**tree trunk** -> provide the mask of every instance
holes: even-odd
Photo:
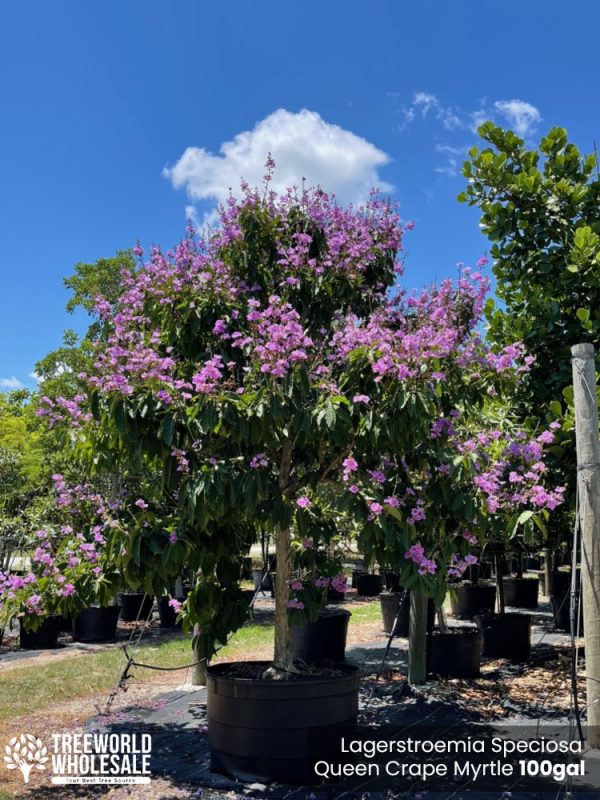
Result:
[[[586,679],[588,718],[588,745],[593,748],[600,748],[600,445],[596,388],[594,347],[590,344],[582,344],[572,347],[573,378],[577,460],[577,483],[582,547],[581,568],[585,641]],[[571,607],[573,612],[575,577],[573,573]]]
[[[291,541],[290,528],[278,526],[275,532],[276,566],[275,595],[275,629],[274,652],[274,667],[278,670],[289,671],[292,666],[292,646],[288,614],[289,584],[292,569],[291,560]],[[291,470],[291,458],[292,448],[290,440],[286,439],[283,444],[282,457],[279,475],[279,486],[283,494],[288,484]]]
[[[498,613],[503,614],[505,613],[504,589],[503,582],[504,560],[503,556],[498,553],[496,553],[494,557],[496,577],[497,595]]]
[[[408,680],[411,685],[421,685],[426,682],[427,672],[426,660],[427,650],[427,624],[428,598],[413,589],[410,593],[409,643],[409,663]]]
[[[553,589],[552,584],[552,557],[550,548],[544,548],[544,575],[545,595],[549,597],[552,593]]]
[[[195,686],[202,686],[206,685],[206,676],[207,660],[204,658],[205,654],[201,644],[199,639],[194,651],[194,661],[198,662],[192,669],[192,674],[191,683]],[[201,632],[200,626],[197,623],[194,627],[194,637],[199,636]]]

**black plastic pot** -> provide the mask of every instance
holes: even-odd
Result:
[[[496,585],[479,583],[475,585],[468,583],[463,583],[455,588],[451,595],[451,599],[452,615],[460,619],[472,619],[477,615],[488,612],[493,612],[495,606],[496,592]]]
[[[542,567],[542,561],[540,557],[528,556],[525,560],[525,569],[529,571],[539,571]]]
[[[528,578],[503,578],[503,584],[505,605],[518,608],[535,609],[538,607],[539,578],[526,577]]]
[[[384,571],[384,577],[385,589],[389,592],[400,592],[402,589],[399,576],[397,573],[390,571]]]
[[[76,641],[87,642],[93,642],[110,641],[115,639],[118,619],[121,608],[120,604],[104,607],[91,607],[79,613],[73,623],[73,636]]]
[[[273,583],[271,574],[264,578],[265,572],[263,569],[254,569],[252,572],[255,590],[260,590],[264,593],[273,591]]]
[[[506,559],[502,560],[501,573],[504,576],[508,576],[512,574],[514,570],[514,563],[512,558],[510,559]],[[494,575],[495,573],[495,566],[494,568]]]
[[[396,618],[401,600],[403,596],[403,592],[395,592],[393,593],[381,593],[380,599],[383,621],[383,629],[386,634],[390,634]],[[410,591],[404,595],[404,601],[401,608],[394,632],[398,636],[407,637],[409,633],[410,605]],[[427,624],[427,630],[432,631],[435,621],[435,607],[433,600],[429,599],[428,603]]]
[[[224,663],[207,667],[207,700],[208,734],[211,751],[211,769],[240,780],[278,781],[310,784],[315,782],[314,761],[333,757],[339,746],[339,736],[335,733],[344,727],[355,725],[358,708],[359,667],[344,664],[338,665],[334,675],[310,676],[289,680],[271,680],[252,677],[233,677],[232,672],[238,667],[242,672],[251,665]],[[256,662],[255,674],[268,667],[267,663]]]
[[[366,573],[357,577],[356,584],[357,594],[366,597],[374,597],[379,595],[383,588],[383,576],[379,574],[374,574]]]
[[[572,569],[563,570],[554,569],[550,575],[550,580],[551,584],[549,588],[548,595],[551,597],[563,597],[565,593],[570,593]],[[577,572],[576,581],[578,588],[581,584],[580,573],[580,567],[577,567]]]
[[[550,598],[553,614],[555,626],[558,630],[569,632],[571,628],[570,617],[570,589],[561,596],[553,596]],[[584,634],[584,625],[583,614],[579,620],[580,610],[580,593],[577,591],[576,600],[575,616],[576,622],[576,631],[578,623],[580,636]]]
[[[168,604],[172,598],[166,595],[159,598],[158,606],[160,622],[160,627],[163,628],[180,629],[182,625],[181,621],[177,622],[177,617],[178,615],[174,608],[173,608]]]
[[[328,586],[327,593],[327,601],[331,603],[332,602],[343,602],[346,598],[346,593],[337,590],[330,585]]]
[[[59,632],[71,632],[72,628],[73,622],[71,617],[61,615],[57,615],[57,620],[58,628]]]
[[[123,621],[130,622],[138,620],[145,621],[151,618],[154,601],[153,595],[149,595],[144,592],[124,592],[118,594],[118,601],[122,606],[121,617]]]
[[[351,576],[351,588],[356,588],[358,578],[366,573],[367,571],[363,569],[352,569]]]
[[[248,604],[249,605],[250,605],[255,596],[256,592],[255,590],[251,589],[243,589],[241,591],[244,598]]]
[[[20,645],[21,649],[35,650],[40,649],[52,649],[58,647],[58,638],[60,627],[60,621],[58,616],[49,616],[44,620],[39,628],[35,631],[28,631],[24,629],[22,621],[20,619]]]
[[[494,614],[478,615],[475,619],[478,626],[482,633],[483,638],[482,642],[483,656],[487,658],[505,658],[515,662],[527,661],[531,652],[531,618],[528,614],[512,613]]]
[[[478,628],[456,628],[446,633],[435,631],[428,638],[427,662],[428,672],[442,677],[463,678],[477,678],[480,674],[481,653],[482,645],[482,634]]]
[[[344,661],[349,619],[352,613],[343,609],[324,609],[318,619],[314,622],[291,627],[292,643],[294,659],[300,660],[306,663],[316,663],[326,661],[339,662]]]
[[[492,571],[491,564],[485,562],[481,562],[476,564],[469,566],[464,575],[464,579],[474,584],[481,580],[487,580],[491,578]],[[458,578],[458,582],[462,579]]]
[[[251,557],[243,557],[241,561],[240,568],[240,578],[243,580],[250,580],[253,578],[252,559]]]

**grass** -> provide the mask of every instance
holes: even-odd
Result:
[[[126,661],[121,648],[112,648],[86,655],[76,655],[58,660],[14,668],[0,673],[0,720],[14,719],[31,712],[33,708],[41,711],[53,704],[95,695],[111,690],[116,684]],[[273,628],[270,618],[268,622],[250,622],[237,632],[226,647],[219,651],[219,658],[234,659],[252,657],[252,651],[269,649],[273,643]],[[189,639],[180,635],[161,642],[143,645],[135,653],[135,660],[163,667],[183,666],[194,661]],[[381,618],[379,601],[361,604],[350,603],[345,606],[351,611],[350,626],[377,621]],[[146,680],[148,673],[140,668],[134,673]]]

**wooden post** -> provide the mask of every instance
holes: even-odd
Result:
[[[547,597],[550,597],[552,593],[552,556],[550,548],[544,548],[544,592]]]
[[[427,672],[426,658],[427,652],[427,626],[428,598],[413,589],[410,594],[409,641],[409,660],[408,680],[411,685],[421,685],[426,682]]]
[[[207,660],[203,658],[205,654],[204,651],[199,642],[194,649],[194,661],[198,662],[192,669],[192,674],[191,683],[195,686],[206,686],[206,674]],[[194,627],[194,636],[199,636],[201,631],[200,627],[197,623]]]
[[[582,579],[583,606],[587,684],[588,724],[588,746],[595,748],[600,748],[600,445],[595,374],[595,357],[593,344],[579,344],[571,348],[573,373],[577,459],[577,483],[582,549],[581,575]]]

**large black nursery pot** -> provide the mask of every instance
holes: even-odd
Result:
[[[60,629],[60,617],[52,615],[47,617],[36,631],[27,631],[23,626],[22,620],[20,620],[20,649],[52,649],[58,647],[58,637]]]
[[[383,583],[384,579],[383,575],[377,574],[365,573],[358,576],[356,580],[356,584],[357,594],[366,597],[374,597],[379,595],[383,588]]]
[[[145,592],[124,592],[118,594],[118,602],[122,605],[121,615],[121,619],[127,622],[138,621],[146,621],[152,616],[152,612],[154,601],[154,596],[146,594]]]
[[[539,583],[539,579],[531,577],[521,578],[503,578],[504,600],[506,605],[519,608],[533,609],[537,609],[538,605]]]
[[[380,596],[383,622],[383,629],[386,634],[391,634],[394,624],[394,620],[398,617],[394,633],[397,636],[407,637],[409,633],[410,605],[410,592],[401,592],[382,593]],[[433,600],[429,598],[428,602],[427,619],[427,630],[432,631],[435,621],[435,606]],[[404,598],[401,608],[400,606],[403,596]]]
[[[279,781],[287,783],[313,783],[316,777],[312,768],[314,761],[334,756],[339,747],[339,731],[356,723],[358,708],[359,668],[353,665],[341,664],[321,674],[317,673],[296,676],[288,680],[265,680],[259,676],[270,665],[265,662],[236,662],[209,666],[207,670],[207,700],[208,734],[211,751],[211,769],[240,780]]]
[[[460,619],[472,619],[477,615],[487,612],[493,612],[495,606],[496,594],[496,586],[492,584],[476,583],[478,584],[464,583],[455,587],[451,594],[451,599],[452,615]]]
[[[112,605],[104,607],[94,606],[79,613],[73,622],[73,636],[76,641],[85,642],[101,642],[114,640],[116,636],[117,625],[121,609],[121,605]]]
[[[480,673],[482,642],[482,634],[478,628],[454,628],[446,632],[434,631],[428,636],[427,655],[427,664],[428,672],[442,677],[461,678],[467,679],[479,677]]]
[[[339,662],[344,661],[349,619],[352,613],[344,609],[323,609],[315,622],[291,626],[292,643],[294,659],[309,663],[314,663],[326,661]]]
[[[478,615],[475,619],[478,626],[482,633],[482,640],[483,656],[487,658],[505,658],[515,662],[523,662],[529,659],[531,651],[531,615],[516,613],[506,613],[504,614],[492,614]]]

